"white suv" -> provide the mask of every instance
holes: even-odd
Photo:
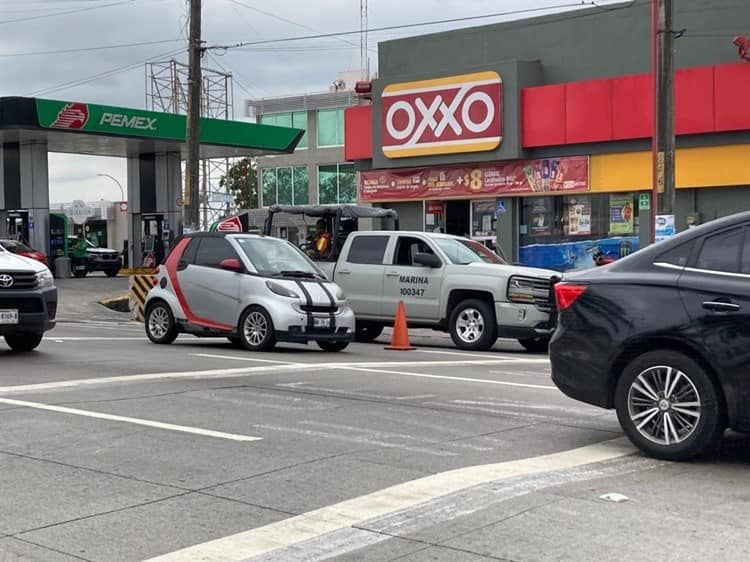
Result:
[[[249,350],[269,350],[279,341],[299,343],[314,341],[325,351],[342,351],[354,337],[355,319],[340,287],[330,282],[305,254],[287,241],[269,237],[249,234],[195,233],[181,239],[159,270],[156,286],[149,292],[146,303],[145,326],[148,337],[153,343],[164,344],[172,343],[181,331],[199,336],[225,336],[232,342]]]
[[[52,274],[46,266],[38,261],[11,253],[0,246],[0,336],[4,337],[9,347],[15,351],[24,352],[32,351],[41,343],[44,332],[54,329],[58,297]]]

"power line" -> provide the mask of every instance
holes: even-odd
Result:
[[[142,42],[117,44],[86,47],[58,50],[42,51],[26,52],[0,53],[0,58],[11,57],[19,57],[45,55],[54,55],[87,52],[126,48],[155,45],[168,43],[181,42],[185,40],[181,39],[169,39],[167,40],[146,41]]]
[[[26,95],[35,97],[41,95],[45,95],[59,91],[65,90],[104,78],[108,77],[140,67],[144,64],[154,59],[173,56],[184,51],[181,47],[180,49],[171,51],[153,56],[141,61],[105,71],[87,77],[74,80],[57,85],[32,92]]]
[[[579,8],[583,6],[594,6],[591,0],[584,0],[580,2],[555,5],[551,6],[531,8],[473,16],[462,17],[407,24],[394,25],[368,29],[367,33],[372,33],[402,29],[453,23],[523,14],[565,8]],[[307,40],[312,39],[329,38],[352,35],[357,35],[363,32],[362,30],[347,31],[277,39],[271,39],[236,43],[232,45],[217,45],[205,47],[205,49],[224,50],[264,44]],[[591,15],[588,11],[585,15]]]
[[[116,2],[112,2],[108,4],[89,6],[70,10],[24,17],[6,20],[0,20],[0,24],[16,23],[36,20],[60,16],[84,12],[115,6],[127,4],[131,4],[137,0],[121,0]]]

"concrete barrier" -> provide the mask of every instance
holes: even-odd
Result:
[[[157,279],[154,269],[153,272],[148,274],[138,274],[130,276],[130,286],[128,296],[129,298],[130,310],[135,320],[141,322],[145,322],[145,302],[149,291],[155,286]]]

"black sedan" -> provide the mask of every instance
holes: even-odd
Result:
[[[713,221],[649,247],[607,266],[567,276],[554,287],[560,316],[550,347],[553,382],[568,396],[603,408],[616,409],[620,424],[632,442],[647,454],[663,459],[684,460],[711,449],[727,428],[750,433],[750,211]]]

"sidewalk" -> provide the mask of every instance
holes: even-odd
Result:
[[[57,318],[59,322],[105,321],[110,322],[126,322],[131,320],[131,315],[127,313],[121,313],[113,311],[100,304],[99,301],[128,294],[128,276],[109,278],[100,273],[94,273],[85,278],[56,279],[56,284],[58,288],[59,298]]]

